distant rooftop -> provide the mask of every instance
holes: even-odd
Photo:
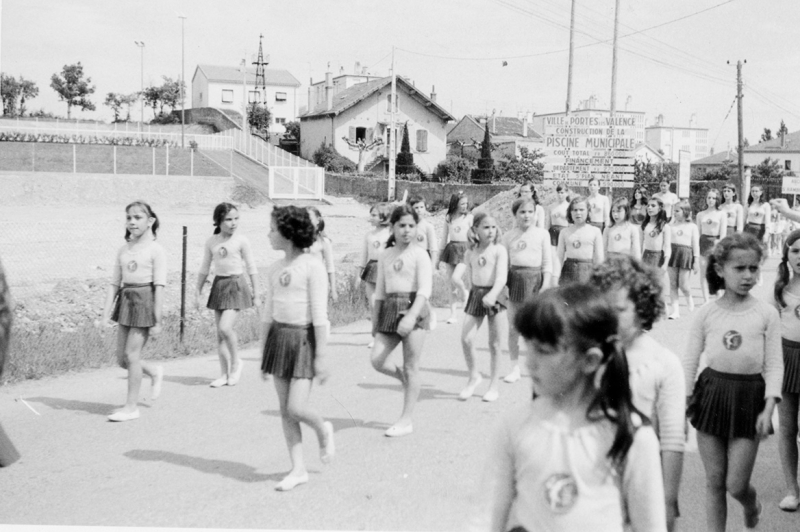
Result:
[[[195,77],[198,71],[202,71],[209,81],[214,81],[232,83],[242,83],[243,79],[243,74],[239,67],[234,67],[210,65],[201,64],[196,67]],[[301,84],[289,71],[281,69],[272,69],[264,68],[265,85],[269,85],[299,87]],[[247,84],[251,85],[255,85],[256,77],[256,69],[247,67]]]

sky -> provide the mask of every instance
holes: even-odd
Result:
[[[528,111],[542,114],[564,110],[566,98],[571,0],[291,0],[0,0],[0,72],[36,81],[41,93],[27,106],[66,116],[66,106],[50,87],[50,77],[65,65],[80,62],[96,87],[94,112],[74,111],[77,117],[110,121],[113,112],[102,104],[108,92],[134,93],[140,86],[141,55],[134,41],[144,41],[144,84],[161,84],[161,76],[181,77],[181,13],[187,17],[184,22],[185,76],[189,85],[197,63],[237,66],[243,57],[252,62],[258,50],[259,35],[264,34],[264,53],[270,55],[270,68],[288,69],[303,84],[297,95],[302,106],[309,79],[322,80],[329,63],[332,73],[351,72],[358,61],[374,75],[389,75],[393,46],[396,71],[427,93],[435,86],[438,101],[456,117],[494,112],[509,117]],[[666,126],[687,127],[694,114],[694,126],[709,128],[709,142],[717,152],[737,145],[736,61],[743,60],[744,135],[754,145],[766,126],[775,132],[783,119],[791,132],[800,128],[800,53],[794,43],[800,20],[800,1],[790,0],[620,0],[617,81],[617,110],[645,111],[649,126],[663,113]],[[572,107],[595,95],[601,108],[609,108],[615,0],[576,0]]]

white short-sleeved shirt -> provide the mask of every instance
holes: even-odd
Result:
[[[250,275],[257,275],[257,269],[250,246],[249,240],[243,235],[235,233],[229,237],[224,236],[220,233],[214,235],[207,240],[204,247],[204,258],[198,274],[207,275],[213,263],[215,275],[222,276],[240,275],[245,272]]]
[[[127,243],[118,250],[112,272],[112,285],[117,286],[124,284],[140,284],[151,283],[165,287],[167,274],[166,261],[166,254],[163,247],[155,241],[142,245],[134,245]]]

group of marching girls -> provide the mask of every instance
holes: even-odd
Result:
[[[484,402],[499,399],[501,339],[508,338],[511,372],[502,380],[512,383],[520,379],[520,336],[524,341],[534,398],[504,413],[469,521],[472,530],[673,530],[676,522],[687,418],[696,429],[699,451],[706,470],[707,530],[725,530],[727,492],[742,504],[745,527],[757,526],[763,506],[750,480],[760,440],[770,434],[772,412],[777,404],[780,418],[780,453],[788,489],[779,509],[795,512],[800,504],[797,437],[800,379],[800,229],[786,238],[772,302],[759,302],[749,292],[760,281],[764,236],[758,221],[769,220],[769,205],[755,186],[747,211],[735,202],[735,190],[725,187],[726,209],[712,190],[695,226],[689,204],[669,196],[668,185],[650,199],[644,189],[635,189],[632,199],[609,202],[592,179],[589,196],[571,197],[565,186],[557,186],[558,202],[546,210],[532,185],[521,186],[511,207],[515,226],[504,235],[491,214],[471,211],[467,196],[453,194],[447,210],[441,248],[421,197],[397,204],[377,204],[370,211],[371,230],[365,235],[361,266],[372,317],[371,363],[377,371],[398,380],[404,390],[402,412],[384,434],[395,438],[413,433],[413,413],[421,388],[419,364],[425,338],[436,322],[430,303],[434,269],[445,263],[450,307],[449,323],[456,323],[463,303],[462,348],[469,376],[457,399],[470,400],[483,381],[474,352],[475,333],[487,318],[489,334],[490,367],[488,387],[479,391]],[[269,242],[285,256],[271,265],[261,288],[247,238],[237,234],[238,208],[221,203],[214,211],[215,234],[207,241],[197,287],[197,302],[212,266],[215,274],[207,306],[215,311],[221,374],[210,386],[236,386],[243,371],[233,327],[239,310],[262,305],[262,375],[273,377],[293,469],[275,488],[286,491],[308,481],[302,449],[301,421],[316,431],[323,463],[335,454],[333,426],[307,405],[313,379],[327,380],[328,298],[336,298],[331,249],[319,211],[290,206],[273,208]],[[160,331],[166,273],[164,251],[155,239],[159,219],[146,203],[136,201],[127,207],[126,244],[119,250],[104,315],[119,324],[118,359],[129,374],[127,403],[108,418],[120,422],[138,417],[137,401],[143,372],[151,378],[153,399],[160,393],[163,369],[140,361],[147,338]],[[689,297],[687,278],[703,259],[706,304],[694,313],[688,343],[679,357],[647,333],[665,312],[664,273],[668,270],[675,317],[679,292]],[[800,221],[784,200],[776,199],[771,208]],[[402,364],[389,356],[402,343]],[[702,352],[708,366],[695,378]]]

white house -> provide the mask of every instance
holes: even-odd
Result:
[[[197,65],[192,80],[192,108],[208,107],[233,110],[242,113],[245,99],[245,91],[248,103],[262,99],[272,114],[272,122],[282,124],[297,119],[297,90],[301,84],[288,70],[272,69],[265,69],[265,92],[263,96],[256,89],[256,69],[246,68],[246,78],[240,67],[215,66],[211,65]]]
[[[800,130],[771,140],[762,142],[754,146],[744,148],[743,153],[743,159],[744,165],[752,167],[757,166],[768,158],[778,161],[780,165],[785,171],[796,173],[800,167]]]
[[[688,151],[690,155],[690,161],[700,159],[709,155],[708,129],[693,127],[693,119],[688,127],[664,126],[664,115],[659,115],[656,120],[656,125],[646,128],[646,142],[656,150],[662,150],[666,159],[678,163],[680,151]]]
[[[377,138],[383,139],[383,144],[375,147],[364,156],[367,163],[380,157],[390,157],[391,76],[351,85],[334,95],[332,74],[327,72],[324,92],[325,98],[320,102],[316,102],[316,92],[309,91],[309,112],[300,116],[301,138],[300,152],[302,157],[311,160],[315,151],[323,144],[332,144],[339,153],[357,163],[359,158],[359,151],[350,148],[344,138],[354,142],[363,139],[368,143]],[[436,102],[435,92],[428,96],[402,77],[397,77],[395,110],[396,152],[400,151],[403,126],[408,125],[410,147],[414,157],[414,163],[427,173],[432,173],[438,163],[446,159],[446,124],[455,118]]]

